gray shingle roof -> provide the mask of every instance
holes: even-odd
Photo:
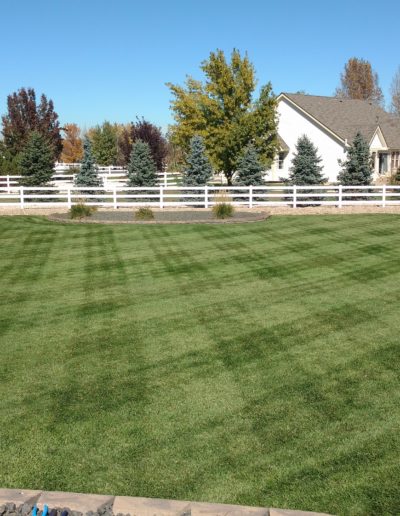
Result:
[[[400,149],[400,118],[388,113],[381,108],[365,100],[342,99],[331,97],[285,93],[283,94],[345,141],[346,138],[350,143],[359,130],[369,143],[379,125],[383,134],[388,147],[392,149]]]
[[[280,149],[280,151],[284,152],[288,152],[289,151],[289,147],[280,135],[278,133],[277,137],[278,141],[278,145]]]

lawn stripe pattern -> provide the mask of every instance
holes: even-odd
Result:
[[[0,345],[2,360],[0,383],[0,454],[2,462],[0,484],[4,487],[75,491],[286,507],[343,514],[400,514],[400,494],[397,480],[400,476],[400,393],[399,382],[400,218],[395,215],[275,217],[254,224],[215,225],[73,225],[52,223],[41,217],[0,217]]]

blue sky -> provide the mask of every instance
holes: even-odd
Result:
[[[187,73],[201,79],[199,63],[218,47],[229,53],[234,47],[247,52],[255,67],[260,85],[271,80],[275,92],[304,90],[311,94],[330,95],[338,84],[340,73],[348,58],[354,56],[369,59],[378,74],[387,101],[392,78],[400,63],[398,20],[400,16],[400,1],[340,0],[329,2],[322,1],[216,0],[154,0],[150,1],[119,0],[1,0],[0,59],[0,113],[5,113],[6,95],[23,86],[31,86],[53,99],[62,123],[75,122],[84,127],[107,120],[126,123],[141,115],[164,128],[173,121],[169,108],[170,94],[165,82],[183,83]]]

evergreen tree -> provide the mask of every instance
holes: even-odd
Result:
[[[371,182],[373,174],[373,170],[370,156],[368,143],[360,133],[357,134],[347,152],[347,157],[346,161],[342,162],[341,161],[342,169],[338,176],[338,181],[344,185],[369,185]]]
[[[167,142],[162,133],[161,129],[143,118],[141,119],[137,119],[136,123],[132,124],[131,131],[131,141],[134,142],[140,140],[148,144],[151,152],[152,157],[156,165],[158,171],[162,171],[167,153]]]
[[[205,147],[201,136],[195,135],[190,139],[190,151],[186,159],[187,165],[184,170],[183,179],[184,184],[190,186],[201,185],[205,185],[210,178],[212,177],[213,173],[212,167],[208,158],[205,152]]]
[[[20,153],[18,158],[20,172],[23,177],[20,181],[20,184],[26,186],[43,186],[51,179],[54,169],[54,150],[45,137],[37,131],[33,131],[29,136],[26,145]]]
[[[255,185],[261,185],[264,183],[263,176],[264,167],[260,162],[258,153],[256,149],[253,144],[249,144],[246,148],[244,154],[240,159],[238,165],[238,175],[237,180],[238,184],[246,186]]]
[[[92,145],[92,151],[96,164],[103,166],[107,166],[114,165],[117,160],[118,151],[117,142],[117,128],[107,121],[105,121],[101,126],[97,126],[89,130],[89,135]]]
[[[292,161],[289,178],[290,182],[295,185],[312,185],[323,184],[326,180],[321,173],[323,168],[320,164],[322,160],[318,155],[318,150],[308,137],[304,135],[298,139],[296,146],[296,152]]]
[[[128,169],[128,186],[156,186],[157,182],[156,165],[152,157],[149,145],[141,140],[138,140],[133,144]]]
[[[75,186],[91,186],[93,187],[102,186],[102,179],[98,175],[98,170],[93,158],[91,144],[89,138],[85,135],[83,143],[83,156],[80,169],[75,178]]]

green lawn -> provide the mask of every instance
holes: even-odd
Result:
[[[62,225],[37,217],[0,217],[0,340],[1,362],[0,387],[0,486],[119,494],[297,508],[343,514],[400,514],[400,217],[393,215],[274,217],[262,223],[225,225]]]

